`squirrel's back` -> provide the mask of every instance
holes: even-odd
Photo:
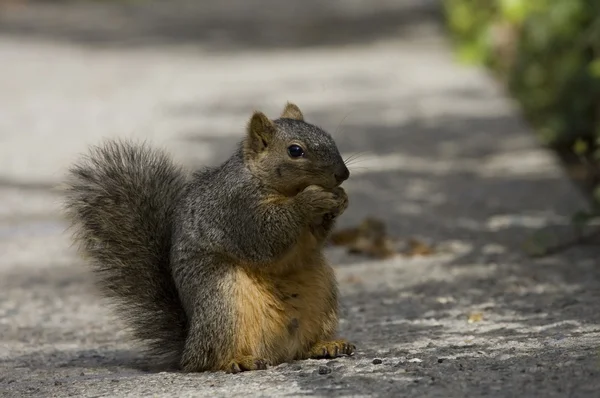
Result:
[[[134,336],[145,343],[151,354],[158,355],[175,365],[178,361],[185,342],[187,322],[170,270],[169,259],[171,247],[171,235],[174,209],[185,185],[184,173],[161,151],[127,141],[107,141],[103,145],[93,148],[87,157],[83,158],[70,169],[66,195],[65,210],[71,221],[75,238],[84,254],[88,257],[97,276],[97,284],[105,295],[113,300],[117,310],[132,330]]]

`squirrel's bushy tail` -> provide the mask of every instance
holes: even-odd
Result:
[[[117,313],[122,316],[132,330],[134,337],[145,343],[151,354],[158,355],[174,365],[178,362],[184,345],[187,320],[170,272],[169,259],[171,244],[171,229],[175,204],[184,186],[184,174],[165,153],[128,141],[109,141],[92,149],[88,155],[70,169],[66,190],[65,210],[72,223],[75,239],[90,262],[97,276],[97,284],[103,293],[116,305]]]

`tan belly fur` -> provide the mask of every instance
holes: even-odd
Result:
[[[258,272],[256,268],[240,267],[235,270],[234,296],[236,313],[234,357],[248,355],[270,361],[273,365],[299,358],[304,354],[319,340],[332,338],[337,326],[337,302],[335,280],[333,270],[320,254],[311,256],[309,264],[294,264],[293,268],[281,274]]]

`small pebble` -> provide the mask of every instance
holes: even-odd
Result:
[[[378,358],[375,359],[371,362],[376,365],[381,364],[382,364],[382,360]]]
[[[326,366],[319,366],[318,371],[319,374],[323,375],[328,374],[332,372],[332,369]]]
[[[438,358],[437,362],[439,363],[443,363],[444,362],[444,358]]]

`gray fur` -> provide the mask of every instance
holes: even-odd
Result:
[[[147,342],[151,353],[165,356],[186,371],[201,371],[211,369],[222,361],[232,343],[235,324],[231,298],[234,286],[232,270],[241,262],[263,267],[283,255],[296,243],[301,232],[313,224],[323,242],[333,225],[336,214],[331,212],[347,202],[345,195],[332,176],[345,166],[331,137],[323,130],[299,120],[279,119],[273,122],[276,130],[267,144],[270,151],[262,168],[257,165],[258,153],[249,152],[248,141],[258,138],[251,131],[228,160],[219,166],[198,171],[185,183],[182,170],[174,165],[162,152],[124,142],[110,142],[91,151],[91,156],[71,168],[66,207],[76,229],[76,238],[90,258],[103,292],[114,299],[121,314],[129,323],[136,338]],[[309,159],[294,163],[290,161],[285,148],[289,141],[301,139],[308,148]],[[274,194],[282,195],[279,189],[295,184],[297,194],[280,204],[265,204],[265,199]],[[250,147],[259,148],[264,146],[262,141]],[[337,294],[333,285],[331,295]],[[329,186],[329,190],[316,185]]]
[[[183,347],[187,322],[169,268],[169,255],[171,248],[171,230],[175,203],[184,185],[183,173],[164,153],[125,141],[113,141],[91,149],[88,157],[83,158],[70,169],[66,194],[65,209],[72,222],[74,237],[89,260],[97,276],[97,282],[103,293],[115,302],[118,312],[132,329],[134,337],[145,342],[151,354],[163,357],[170,363],[178,363]]]
[[[300,120],[280,118],[273,122],[277,127],[277,133],[281,139],[291,141],[297,138],[302,140],[307,144],[310,155],[327,169],[344,166],[335,142],[329,133],[318,127]]]

